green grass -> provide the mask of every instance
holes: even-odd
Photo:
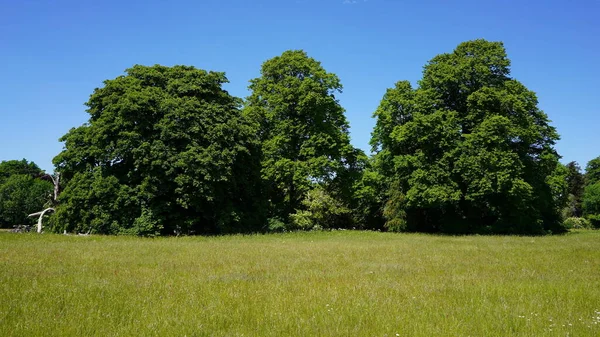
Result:
[[[562,236],[534,237],[496,237],[474,236],[456,237],[347,231],[300,233],[257,236],[199,237],[146,239],[127,237],[73,236],[0,233],[0,336],[397,336],[600,336],[600,231],[581,231]]]

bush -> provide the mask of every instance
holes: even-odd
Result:
[[[294,229],[309,230],[313,228],[316,224],[314,220],[314,214],[310,211],[303,210],[299,210],[295,213],[290,215],[290,221],[294,228]]]
[[[289,227],[284,221],[277,217],[272,217],[274,218],[268,218],[267,223],[268,221],[268,230],[272,232],[283,232],[290,229],[289,228]]]
[[[333,197],[320,187],[318,187],[308,192],[306,198],[302,201],[302,205],[307,209],[303,210],[299,210],[295,213],[290,215],[290,220],[295,229],[301,229],[305,230],[329,228],[347,228],[351,222],[351,210],[344,205],[341,201]]]
[[[588,229],[592,228],[592,224],[591,223],[588,219],[577,217],[568,217],[563,223],[564,227],[568,229]]]
[[[593,184],[586,186],[584,193],[583,200],[583,206],[584,214],[589,215],[600,215],[600,182],[598,182]]]
[[[600,229],[600,214],[593,214],[587,216],[587,220],[590,222],[591,226],[591,228]]]

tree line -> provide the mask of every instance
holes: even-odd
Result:
[[[510,61],[501,42],[478,40],[461,43],[454,51],[433,57],[424,67],[423,76],[416,87],[402,80],[386,91],[373,116],[377,121],[371,137],[372,152],[370,156],[350,144],[349,125],[336,95],[343,89],[339,78],[301,50],[290,50],[263,63],[259,77],[250,81],[250,95],[244,99],[234,97],[222,88],[228,80],[223,72],[205,71],[191,66],[135,66],[94,90],[86,104],[89,121],[63,135],[64,149],[54,158],[55,170],[61,174],[61,191],[56,209],[45,228],[55,231],[148,235],[248,233],[255,232],[343,228],[452,233],[544,234],[565,232],[570,227],[600,226],[600,157],[588,163],[585,176],[576,163],[561,165],[554,144],[560,138],[544,112],[539,109],[536,94],[510,75]],[[5,206],[18,197],[15,188],[39,197],[53,185],[36,177],[42,176],[36,165],[25,161],[3,162],[0,167],[20,166],[24,169],[2,181],[0,196],[2,224],[20,221],[34,206]],[[20,209],[5,216],[6,209]]]

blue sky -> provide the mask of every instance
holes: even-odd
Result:
[[[598,65],[600,57],[600,1],[419,1],[385,0],[226,0],[168,1],[0,0],[0,160],[23,159],[33,160],[45,170],[52,171],[51,159],[63,148],[58,137],[87,120],[84,103],[95,88],[101,86],[103,80],[116,77],[133,64],[191,65],[208,70],[224,71],[231,82],[225,87],[235,96],[246,97],[248,80],[258,76],[261,63],[289,49],[303,49],[341,79],[345,91],[338,97],[347,112],[353,144],[366,150],[374,122],[371,117],[386,89],[399,80],[418,81],[424,64],[435,55],[453,50],[459,42],[479,38],[504,42],[512,62],[512,75],[538,94],[541,108],[547,113],[562,137],[557,146],[563,162],[578,161],[582,167],[591,159],[600,155],[600,71]]]

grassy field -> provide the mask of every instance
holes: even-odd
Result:
[[[0,336],[600,336],[600,231],[580,231],[563,236],[541,237],[493,237],[475,236],[457,237],[341,231],[284,234],[257,236],[199,237],[146,239],[127,237],[73,236],[0,233]]]

